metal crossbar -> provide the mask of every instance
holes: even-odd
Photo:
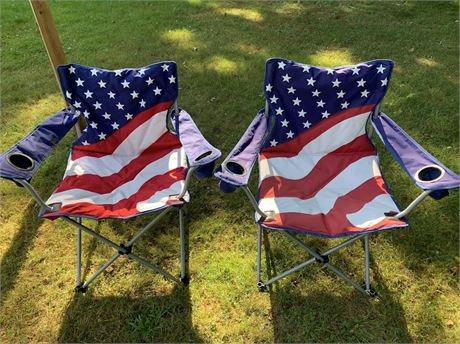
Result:
[[[164,216],[173,209],[173,206],[168,207],[163,210],[151,221],[126,243],[118,244],[82,224],[82,218],[78,218],[74,219],[66,216],[61,217],[64,221],[76,227],[76,286],[75,290],[78,292],[85,292],[90,284],[114,262],[121,256],[124,255],[136,261],[140,264],[160,274],[166,278],[177,283],[188,285],[189,279],[187,275],[186,262],[186,246],[184,219],[182,204],[177,206],[179,218],[180,246],[180,278],[176,277],[132,252],[134,243],[138,240]],[[99,269],[84,282],[82,280],[81,270],[82,248],[82,231],[90,235],[99,241],[109,246],[116,251]],[[19,179],[14,179],[14,181],[26,188],[35,200],[43,210],[47,211],[51,210],[35,189],[27,181]],[[191,166],[188,170],[183,189],[177,197],[179,200],[186,194],[191,175],[196,168]]]
[[[351,285],[363,294],[373,295],[374,293],[370,286],[369,259],[369,234],[366,233],[357,235],[345,241],[322,253],[318,252],[299,239],[292,233],[285,231],[281,232],[313,257],[281,273],[264,282],[261,278],[262,235],[263,228],[259,224],[258,229],[258,235],[257,272],[257,284],[260,291],[266,291],[271,284],[316,262],[322,264],[337,275],[340,278]],[[334,265],[329,262],[329,255],[344,247],[345,247],[360,239],[362,239],[364,243],[365,266],[364,281],[364,288],[351,279]]]

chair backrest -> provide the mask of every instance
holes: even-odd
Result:
[[[141,68],[130,68],[115,70],[108,70],[75,64],[62,65],[57,68],[63,93],[68,104],[74,109],[76,113],[80,113],[84,116],[87,123],[87,127],[74,145],[91,145],[103,141],[128,124],[134,128],[149,120],[149,118],[159,112],[167,110],[176,101],[178,94],[178,82],[176,62],[161,62]],[[156,127],[161,126],[166,130],[167,121],[163,120],[156,123]]]
[[[328,145],[330,137],[335,141],[334,145],[339,147],[359,132],[365,131],[366,122],[370,114],[381,101],[387,90],[393,66],[392,60],[375,60],[350,66],[331,68],[318,67],[278,58],[274,58],[267,61],[265,79],[265,96],[268,103],[269,114],[272,120],[272,129],[262,151],[270,152],[296,150],[302,148],[305,144],[304,136],[315,137],[323,133],[329,133],[315,147],[311,147],[310,154],[323,149]],[[344,121],[348,118],[356,118],[352,121]],[[344,125],[336,126],[341,121]],[[358,114],[366,114],[359,118]],[[335,126],[334,130],[326,130]]]

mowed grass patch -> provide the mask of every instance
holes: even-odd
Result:
[[[0,209],[1,299],[1,339],[6,342],[186,342],[391,342],[459,342],[458,252],[458,191],[441,201],[425,200],[410,217],[410,228],[375,234],[371,240],[373,285],[380,295],[378,299],[367,299],[317,265],[311,266],[275,284],[269,293],[259,293],[255,285],[256,229],[251,208],[242,192],[222,196],[215,180],[193,181],[191,187],[192,202],[187,206],[187,227],[189,231],[189,266],[192,280],[188,290],[175,286],[127,259],[118,260],[111,271],[97,279],[86,295],[74,294],[75,230],[61,221],[40,221],[36,216],[38,209],[25,191],[6,181],[0,181]],[[50,2],[67,58],[71,62],[108,68],[139,67],[161,60],[176,60],[179,70],[180,104],[192,114],[204,135],[227,155],[263,103],[263,76],[265,59],[276,56],[327,66],[342,65],[378,58],[390,58],[396,62],[393,78],[382,108],[416,139],[454,171],[458,172],[458,2],[210,2],[196,0],[136,2],[126,1]],[[1,2],[1,80],[0,151],[4,150],[28,133],[37,123],[64,106],[27,1]],[[136,250],[166,269],[179,273],[177,218],[171,213],[136,246]],[[47,197],[62,177],[73,132],[61,142],[33,180],[33,185]],[[420,192],[385,151],[381,155],[385,178],[401,205],[406,205]],[[277,233],[269,233],[267,242],[278,273],[304,260],[304,254]],[[153,217],[149,215],[124,222],[108,221],[93,223],[97,231],[121,243]],[[84,235],[84,275],[89,276],[112,254],[112,250]],[[358,243],[330,258],[357,280],[362,279],[362,247]],[[303,238],[324,249],[336,242],[307,236]],[[253,177],[250,184],[254,191],[258,180]]]

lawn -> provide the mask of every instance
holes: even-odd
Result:
[[[438,202],[428,199],[411,214],[409,229],[389,231],[371,236],[372,282],[380,297],[366,298],[316,264],[275,284],[269,293],[259,293],[255,285],[256,231],[251,207],[241,191],[225,196],[218,191],[216,180],[192,181],[192,201],[186,210],[190,249],[188,258],[192,281],[188,289],[176,286],[133,262],[121,258],[82,295],[74,293],[75,230],[62,221],[37,220],[37,209],[25,190],[0,180],[1,342],[421,342],[458,342],[460,338],[458,280],[458,191]],[[263,103],[263,71],[266,58],[278,56],[306,63],[329,66],[352,64],[376,58],[390,58],[396,62],[392,82],[382,108],[416,139],[454,171],[458,172],[459,99],[458,2],[208,2],[193,0],[150,2],[50,2],[68,61],[111,69],[143,66],[160,60],[176,60],[180,72],[180,104],[191,113],[205,136],[225,154],[229,152]],[[27,1],[1,1],[1,88],[0,151],[7,149],[63,104],[32,14]],[[156,229],[139,242],[135,249],[170,271],[179,271],[177,218],[167,215]],[[69,145],[75,136],[73,132],[61,142],[33,180],[32,184],[47,197],[63,175]],[[402,206],[408,204],[419,192],[389,155],[382,151],[381,158],[387,180]],[[303,260],[303,253],[279,236],[269,234],[271,250],[278,272]],[[151,220],[152,215],[122,222],[102,221],[94,224],[97,231],[120,242],[131,236],[135,229]],[[86,276],[93,273],[113,252],[85,235],[83,268]],[[332,258],[356,279],[362,279],[362,246],[356,244]],[[335,241],[307,237],[303,238],[321,247],[331,246]]]

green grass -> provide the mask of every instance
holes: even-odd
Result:
[[[98,278],[86,295],[74,294],[75,232],[62,221],[43,221],[36,219],[37,208],[25,191],[6,181],[0,181],[0,242],[2,290],[1,341],[6,342],[310,342],[459,342],[458,249],[458,191],[438,202],[427,200],[410,216],[411,228],[376,234],[370,242],[373,255],[372,281],[380,296],[375,300],[363,297],[319,266],[312,266],[276,284],[270,293],[258,293],[255,284],[256,229],[250,206],[241,191],[228,196],[219,193],[215,180],[194,181],[191,187],[192,203],[188,206],[189,260],[192,282],[188,289],[179,288],[127,259],[116,261],[113,271]],[[197,0],[185,2],[51,2],[51,7],[69,61],[108,68],[138,67],[166,59],[178,61],[180,81],[180,102],[192,115],[206,137],[226,154],[230,151],[263,102],[262,90],[264,63],[268,57],[279,56],[310,64],[341,65],[377,58],[392,58],[396,65],[391,86],[382,109],[449,167],[458,172],[458,111],[459,105],[458,2],[204,2]],[[1,83],[0,152],[8,148],[63,104],[27,1],[1,2]],[[156,230],[146,236],[135,249],[170,271],[178,271],[178,232],[174,216],[167,216]],[[32,182],[47,197],[62,175],[72,134],[62,141]],[[386,178],[401,204],[408,204],[419,192],[386,153],[381,154]],[[278,272],[302,260],[303,256],[288,241],[270,233],[271,252]],[[95,229],[120,243],[152,216],[122,222],[100,221]],[[84,272],[87,277],[112,253],[110,249],[84,236]],[[357,244],[334,257],[334,261],[360,280],[362,272],[362,248]],[[322,248],[333,244],[329,240],[305,237]]]

